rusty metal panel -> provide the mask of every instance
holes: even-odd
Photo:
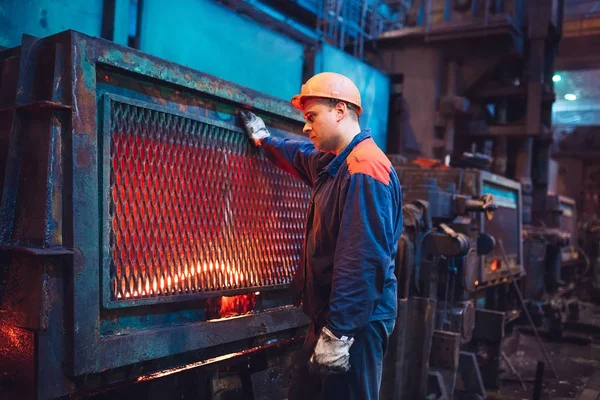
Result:
[[[20,62],[20,52],[13,50],[5,50],[0,53],[0,201],[2,197],[2,190],[4,183],[8,153],[10,135],[15,113],[14,107],[17,89],[17,84]]]
[[[172,63],[105,41],[70,31],[42,39],[26,37],[21,45],[16,98],[7,108],[16,122],[2,127],[10,136],[1,212],[0,251],[7,261],[0,276],[3,300],[0,313],[12,317],[8,326],[28,328],[38,347],[27,349],[28,368],[32,368],[34,377],[27,377],[42,399],[94,389],[106,382],[118,382],[134,364],[126,379],[232,354],[295,336],[308,322],[300,309],[293,306],[286,288],[297,266],[309,188],[272,166],[243,134],[237,110],[248,107],[264,118],[273,136],[307,139],[293,134],[301,130],[302,115],[288,103]],[[17,300],[27,296],[28,301],[13,307]],[[6,285],[6,277],[19,278]]]
[[[34,333],[28,330],[12,326],[0,318],[0,372],[0,391],[3,399],[11,400],[36,398],[35,388],[31,384],[35,375],[35,359],[34,354],[35,342]]]
[[[267,296],[265,289],[285,288],[291,273],[281,269],[293,261],[288,250],[287,264],[276,265],[286,251],[275,247],[287,243],[292,238],[277,236],[286,231],[301,236],[298,225],[273,227],[274,219],[265,210],[284,215],[283,205],[296,196],[297,207],[305,206],[308,190],[302,198],[296,189],[286,193],[291,183],[278,187],[277,171],[265,162],[261,153],[242,140],[237,109],[248,106],[263,116],[273,135],[290,136],[300,128],[301,115],[287,103],[199,72],[104,41],[73,33],[71,39],[73,130],[72,142],[73,190],[72,207],[74,318],[78,332],[74,337],[73,374],[80,375],[275,333],[301,326],[307,322],[298,309],[291,307],[284,289],[270,305],[256,300],[257,307],[239,318],[225,318],[211,310],[237,304],[253,304],[254,298],[220,298],[224,295],[242,295],[260,288],[260,298]],[[242,218],[240,204],[246,204],[244,223],[262,235],[253,236],[252,253],[238,254],[233,249],[250,249],[245,236],[225,232],[233,227],[232,218]],[[227,275],[227,269],[210,273],[210,262],[222,266],[228,256],[249,281],[251,286],[236,287],[235,276]],[[246,153],[246,171],[218,171],[220,167],[240,166]],[[263,168],[264,180],[252,183],[249,173]],[[245,191],[253,183],[276,194]],[[142,173],[143,160],[157,170]],[[134,299],[135,292],[154,291],[155,281],[157,291]],[[142,151],[143,140],[154,145],[147,148],[157,154]],[[136,218],[141,208],[145,210],[146,220]],[[134,180],[139,190],[127,190]],[[268,230],[270,237],[265,239],[263,229]],[[227,214],[223,210],[235,210],[235,214]],[[148,188],[142,201],[143,187]],[[190,278],[192,267],[197,273]],[[206,190],[202,197],[196,191]],[[286,182],[294,180],[286,174]],[[268,219],[260,222],[260,214]],[[249,208],[255,200],[255,210]]]

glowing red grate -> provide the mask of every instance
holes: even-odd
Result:
[[[252,146],[244,135],[233,130],[162,111],[112,100],[110,104],[110,150],[111,160],[110,183],[110,218],[111,222],[110,247],[112,254],[111,276],[113,298],[152,297],[247,288],[260,288],[290,283],[298,263],[306,208],[310,190],[297,180],[273,166]]]

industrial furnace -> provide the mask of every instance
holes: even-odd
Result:
[[[0,144],[2,189],[0,246],[0,370],[5,371],[0,384],[9,398],[52,398],[73,393],[90,393],[111,383],[141,379],[169,370],[190,368],[275,346],[292,345],[302,334],[308,319],[292,304],[287,289],[298,263],[310,188],[270,164],[244,135],[237,114],[239,107],[249,107],[266,120],[271,134],[306,139],[293,133],[301,131],[303,117],[286,102],[107,41],[70,31],[42,39],[24,36],[21,46],[0,52]]]

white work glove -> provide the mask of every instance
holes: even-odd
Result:
[[[266,128],[263,120],[250,111],[240,110],[240,116],[244,125],[246,131],[248,135],[253,141],[256,145],[260,145],[260,140],[271,135]]]
[[[354,342],[354,338],[349,338],[345,336],[341,338],[337,338],[327,327],[323,327],[313,353],[309,360],[309,368],[314,372],[324,375],[329,375],[341,373],[349,371],[350,367],[350,357],[349,350]]]

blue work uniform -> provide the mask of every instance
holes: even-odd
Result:
[[[344,398],[377,399],[379,390],[383,354],[395,322],[397,298],[397,283],[394,271],[398,240],[402,230],[401,188],[397,175],[390,162],[373,140],[369,130],[363,130],[355,136],[349,145],[338,155],[316,151],[312,143],[284,139],[270,136],[260,141],[266,155],[274,164],[296,176],[312,188],[306,222],[305,235],[299,264],[291,289],[302,300],[303,310],[311,319],[311,324],[298,367],[302,369],[312,353],[322,327],[326,326],[337,336],[347,335],[356,338],[350,350],[351,370],[347,373],[324,378],[318,389],[308,387],[316,381],[314,377],[294,378],[305,382],[297,383],[296,391],[305,392],[304,396],[290,390],[290,397],[316,399],[311,391],[319,390],[326,399],[329,391]],[[308,374],[306,370],[296,375]]]

